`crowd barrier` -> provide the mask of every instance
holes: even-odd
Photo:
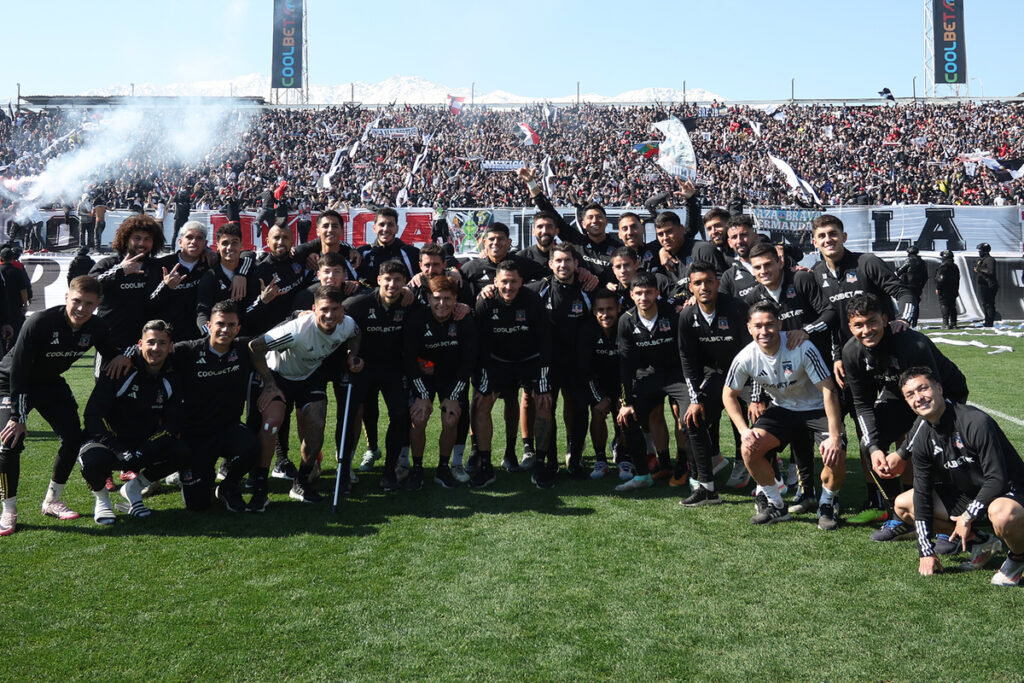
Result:
[[[912,206],[852,206],[827,209],[842,219],[848,236],[847,247],[856,251],[871,251],[897,267],[905,257],[905,249],[912,244],[918,246],[932,276],[939,263],[938,253],[946,248],[954,251],[961,274],[960,308],[962,317],[981,317],[981,307],[975,286],[973,267],[977,260],[977,244],[988,241],[997,259],[1000,288],[996,307],[1006,319],[1024,319],[1024,286],[1022,282],[1022,210],[1018,207]],[[45,212],[47,237],[55,253],[28,255],[22,259],[32,279],[36,297],[30,310],[38,310],[61,302],[66,288],[66,269],[72,253],[79,245],[78,218],[58,212]],[[516,249],[531,245],[533,208],[453,208],[444,213],[457,255],[469,256],[478,252],[478,240],[491,223],[502,222],[509,226]],[[810,242],[810,222],[820,211],[755,207],[748,209],[754,216],[759,232],[801,248],[805,255],[802,265],[810,266],[818,259]],[[401,208],[399,212],[399,236],[408,243],[419,246],[430,240],[433,223],[440,216],[435,210],[423,208]],[[345,240],[357,246],[372,242],[373,212],[363,209],[353,209],[342,212]],[[257,212],[246,211],[241,216],[245,248],[261,250],[266,241],[266,225],[256,227]],[[189,217],[206,225],[212,240],[213,231],[227,220],[222,212],[196,211]],[[132,214],[126,211],[109,211],[101,243],[108,245],[120,223]],[[922,319],[939,319],[939,309],[933,286],[928,286],[922,297]],[[168,245],[173,243],[174,217],[168,215],[162,220]],[[629,209],[609,208],[609,230],[613,230],[619,216]],[[653,218],[645,215],[648,241],[654,239]],[[299,214],[290,214],[286,222],[295,233]],[[575,216],[573,209],[559,209],[569,221]],[[11,216],[0,216],[0,224],[6,227]]]

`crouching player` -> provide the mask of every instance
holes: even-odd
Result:
[[[405,325],[403,355],[406,375],[411,383],[412,402],[410,411],[412,422],[410,441],[413,468],[406,482],[406,489],[416,490],[422,486],[426,426],[430,416],[435,395],[440,397],[441,419],[438,462],[433,482],[447,488],[456,488],[460,482],[453,475],[449,463],[461,416],[468,410],[467,397],[470,379],[478,357],[476,323],[468,316],[456,321],[453,316],[457,304],[458,287],[449,276],[439,275],[430,279],[427,284],[429,291],[428,308],[415,309]]]
[[[89,440],[82,445],[78,458],[84,479],[95,497],[94,522],[104,525],[112,524],[117,520],[104,484],[114,469],[135,471],[138,475],[121,487],[120,492],[129,505],[128,514],[137,517],[147,517],[153,512],[143,503],[142,492],[151,482],[179,470],[187,454],[187,448],[179,438],[183,420],[183,405],[177,377],[170,370],[168,359],[172,349],[171,326],[161,320],[152,320],[144,324],[132,368],[125,379],[112,379],[104,373],[100,375],[87,403],[84,414],[85,430]]]
[[[260,444],[256,435],[240,422],[253,369],[246,341],[238,337],[241,328],[238,304],[230,299],[213,304],[208,323],[209,335],[197,340],[180,342],[174,346],[172,361],[180,382],[184,411],[183,438],[188,447],[189,455],[181,473],[182,491],[186,509],[201,510],[208,508],[213,493],[230,512],[243,512],[245,507],[240,488],[241,477],[254,465],[260,454]],[[215,466],[219,457],[225,457],[226,463],[224,480],[214,490]]]
[[[790,442],[799,431],[810,431],[822,456],[822,491],[818,508],[818,528],[830,531],[838,527],[838,492],[844,480],[846,440],[839,397],[823,358],[813,344],[805,340],[793,349],[787,348],[786,333],[780,332],[779,309],[775,302],[761,301],[749,307],[747,327],[753,341],[738,354],[730,366],[723,391],[723,404],[741,436],[741,453],[747,469],[757,482],[756,503],[758,511],[751,519],[752,524],[768,524],[788,520],[790,515],[782,500],[772,465],[776,450]],[[738,396],[748,379],[758,382],[773,400],[749,429]]]
[[[1024,565],[1024,463],[999,426],[989,415],[976,408],[946,400],[935,370],[921,366],[907,369],[899,379],[902,395],[918,418],[911,431],[911,442],[914,482],[913,489],[900,494],[895,501],[895,511],[904,522],[915,525],[920,556],[919,573],[928,576],[943,570],[931,538],[932,530],[948,533],[956,545],[947,552],[965,549],[974,536],[978,537],[970,560],[961,565],[962,569],[980,569],[1000,547],[1000,538],[1008,545],[1008,557],[991,580],[992,585],[1011,586],[1020,585]],[[886,466],[877,468],[882,477],[898,477],[906,462],[894,453],[888,455]],[[986,538],[973,528],[987,520],[993,527],[996,538]]]

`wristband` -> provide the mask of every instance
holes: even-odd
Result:
[[[540,186],[536,180],[531,180],[527,183],[527,187],[531,193],[538,191]]]

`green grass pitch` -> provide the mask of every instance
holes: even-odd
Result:
[[[761,529],[747,523],[754,509],[749,495],[725,492],[725,506],[687,511],[678,505],[679,492],[662,483],[639,494],[615,494],[616,477],[576,483],[561,475],[554,490],[538,491],[523,474],[499,473],[497,485],[483,491],[445,490],[430,483],[436,431],[428,435],[428,482],[420,493],[383,494],[378,487],[380,469],[365,475],[334,516],[328,504],[304,505],[287,499],[285,482],[272,479],[272,505],[264,515],[231,515],[218,506],[203,514],[185,513],[178,494],[166,491],[148,500],[156,514],[101,528],[91,520],[92,498],[76,470],[64,496],[84,517],[70,523],[42,517],[39,510],[56,442],[34,412],[22,468],[18,532],[0,540],[1,641],[0,680],[122,679],[156,680],[374,680],[389,679],[534,680],[1021,680],[1024,663],[1024,591],[988,585],[1002,555],[982,571],[919,578],[914,542],[872,543],[869,528],[845,525],[832,534],[817,530],[812,516]],[[940,346],[966,372],[973,402],[1019,418],[1023,413],[1024,342],[999,337],[1016,352],[989,356],[984,349]],[[864,498],[860,467],[852,455],[842,500],[848,512]],[[70,375],[81,406],[91,385],[87,358]],[[1000,419],[1012,442],[1024,447],[1024,428]],[[333,467],[326,467],[320,491],[333,490]],[[496,444],[502,444],[501,418],[496,416]]]

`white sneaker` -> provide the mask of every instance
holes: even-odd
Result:
[[[43,516],[51,516],[63,521],[78,519],[80,515],[75,511],[70,509],[63,500],[55,500],[57,501],[44,502],[41,509]]]
[[[522,459],[519,463],[519,470],[532,470],[534,466],[534,455],[530,453],[526,453]]]
[[[165,483],[171,486],[179,489],[182,488],[181,477],[180,472],[177,471],[164,478]],[[217,482],[224,480],[223,478],[218,476]]]
[[[737,458],[733,462],[733,469],[727,482],[726,486],[730,488],[743,488],[750,482],[750,475],[741,459]]]
[[[372,470],[375,462],[381,457],[381,453],[379,449],[375,450],[368,450],[364,452],[361,462],[359,466],[359,471],[364,472]]]
[[[712,461],[713,469],[713,475],[716,475],[729,464],[729,461],[720,453],[713,457]]]
[[[609,466],[607,462],[598,460],[594,462],[593,468],[590,474],[590,479],[601,479],[609,472]]]
[[[997,573],[991,578],[991,584],[998,586],[1016,586],[1020,585],[1024,571],[1024,560],[1013,560],[1008,556]]]
[[[17,517],[16,511],[15,513],[8,512],[3,512],[0,515],[0,536],[12,535],[16,529]]]
[[[463,465],[454,465],[450,467],[452,475],[455,479],[461,483],[468,483],[471,477],[466,471]]]

